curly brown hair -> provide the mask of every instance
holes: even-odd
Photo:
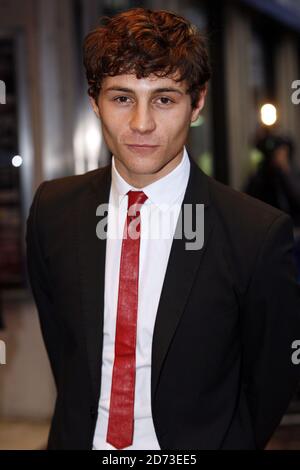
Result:
[[[151,74],[161,77],[172,76],[179,70],[179,76],[175,81],[187,80],[187,93],[191,95],[191,104],[194,109],[200,93],[204,88],[211,75],[211,71],[204,37],[193,24],[183,17],[175,13],[164,10],[153,10],[142,8],[131,8],[112,17],[102,16],[104,24],[91,31],[85,38],[83,45],[83,58],[88,84],[88,94],[97,101],[103,78],[107,76],[114,76],[127,73],[134,73],[137,78],[147,77]]]

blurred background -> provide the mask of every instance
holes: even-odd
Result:
[[[82,41],[87,32],[96,26],[101,15],[111,15],[135,6],[170,10],[182,14],[207,35],[213,74],[204,112],[190,130],[187,148],[191,156],[206,173],[237,190],[247,192],[289,213],[293,219],[295,239],[294,256],[300,273],[300,184],[299,179],[300,157],[300,0],[294,0],[188,0],[140,1],[118,0],[0,0],[0,339],[6,343],[6,364],[0,364],[0,449],[39,449],[45,447],[55,398],[55,389],[40,331],[37,314],[28,283],[25,264],[25,233],[28,211],[36,188],[43,180],[85,172],[107,164],[111,156],[103,141],[98,121],[90,108],[82,61]],[[268,447],[272,449],[300,449],[300,394],[296,393],[287,412]]]

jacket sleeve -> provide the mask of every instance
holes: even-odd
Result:
[[[296,268],[292,253],[293,247],[293,226],[291,218],[282,212],[272,223],[257,256],[255,263],[255,268],[247,289],[241,314],[242,344],[242,374],[252,420],[257,448],[263,449],[278,425],[295,391],[300,378],[300,366],[292,363],[292,343],[300,338],[300,288],[296,280]]]
[[[46,264],[43,255],[39,238],[39,203],[42,192],[48,182],[43,182],[37,189],[32,202],[30,209],[26,227],[26,263],[30,285],[37,309],[43,338],[48,355],[56,386],[57,388],[60,362],[60,349],[61,345],[60,336],[61,331],[55,315],[53,300],[53,292]]]

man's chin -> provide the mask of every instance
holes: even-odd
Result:
[[[140,157],[136,156],[134,159],[130,158],[124,159],[119,166],[126,172],[129,174],[144,175],[150,174],[149,175],[157,173],[163,167],[156,162],[150,160],[152,159],[148,157]]]

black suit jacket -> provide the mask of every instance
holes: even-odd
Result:
[[[183,203],[205,205],[205,231],[203,248],[195,251],[185,249],[186,240],[174,237],[157,313],[152,344],[151,399],[154,426],[161,449],[244,449],[263,448],[277,426],[290,401],[300,375],[300,367],[292,363],[292,342],[300,337],[300,288],[296,281],[296,270],[292,256],[293,239],[291,218],[282,212],[247,195],[234,190],[205,175],[191,159],[191,171]],[[84,174],[45,181],[37,188],[30,210],[26,232],[28,272],[39,315],[42,332],[57,387],[57,396],[47,449],[92,449],[101,383],[101,373],[104,297],[104,276],[106,241],[96,236],[96,226],[100,219],[95,212],[100,203],[108,203],[111,178],[111,165]]]

